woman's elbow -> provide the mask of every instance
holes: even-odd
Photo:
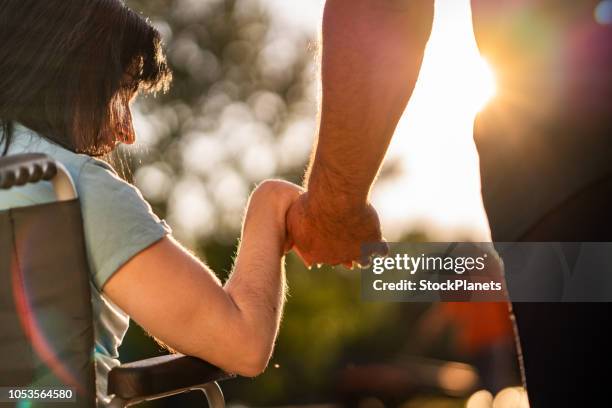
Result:
[[[236,369],[236,374],[245,377],[256,377],[262,374],[266,369],[268,365],[268,359],[262,359],[264,358],[247,362],[246,362]]]
[[[250,341],[242,345],[241,357],[237,359],[237,365],[235,373],[245,377],[255,377],[263,373],[266,369],[270,360],[273,351],[274,341],[270,340],[271,341]]]
[[[271,349],[265,349],[244,344],[242,344],[227,348],[232,350],[222,353],[212,353],[208,350],[203,353],[192,352],[187,354],[208,362],[229,373],[245,377],[256,377],[263,373],[267,367],[271,354]]]
[[[235,333],[226,337],[222,341],[224,345],[218,352],[211,354],[210,349],[206,350],[206,355],[196,355],[196,357],[209,361],[227,372],[246,377],[255,377],[263,373],[267,367],[272,354],[275,339],[270,336],[262,336],[260,332],[256,335],[248,335],[239,331],[226,331],[226,333]]]

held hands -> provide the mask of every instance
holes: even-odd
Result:
[[[287,215],[287,228],[293,249],[307,266],[315,264],[326,264],[335,265],[342,264],[348,267],[352,267],[354,262],[363,265],[369,264],[369,254],[362,254],[362,244],[381,243],[376,248],[376,253],[385,254],[388,249],[382,238],[380,222],[376,210],[369,204],[348,208],[335,208],[327,203],[319,203],[307,193],[303,193],[291,206]]]
[[[387,248],[382,238],[380,223],[376,210],[369,204],[340,208],[329,203],[320,203],[313,199],[311,195],[298,186],[282,180],[266,180],[257,187],[250,198],[243,229],[243,236],[251,235],[259,237],[273,237],[279,248],[281,254],[293,249],[307,266],[317,264],[344,265],[350,267],[355,263],[366,265],[370,254],[362,254],[362,244],[380,243],[375,252],[381,254],[386,253]]]

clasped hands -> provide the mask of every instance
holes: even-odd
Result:
[[[312,194],[290,183],[275,180],[279,189],[287,191],[285,195],[286,223],[286,229],[285,252],[293,249],[307,267],[317,264],[340,265],[352,267],[356,264],[363,265],[369,264],[370,255],[386,253],[387,248],[382,238],[381,228],[378,215],[373,206],[368,203],[353,205],[341,205],[332,197],[313,197]],[[372,253],[362,253],[362,245],[367,243],[377,245],[368,245]]]
[[[372,204],[351,202],[333,197],[326,197],[320,193],[316,196],[296,185],[282,180],[267,180],[259,185],[251,197],[244,226],[251,225],[251,230],[261,228],[265,223],[258,222],[257,219],[278,220],[273,222],[277,227],[281,240],[284,244],[284,252],[294,251],[308,267],[316,264],[343,265],[350,268],[356,265],[368,265],[370,256],[378,254],[382,255],[387,253],[387,246],[382,237],[380,221],[377,213]],[[369,252],[361,252],[365,243]],[[272,217],[264,215],[271,210]]]

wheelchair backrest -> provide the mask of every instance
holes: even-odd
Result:
[[[0,211],[0,387],[23,388],[69,388],[75,392],[76,403],[69,403],[74,407],[93,407],[95,403],[94,344],[89,272],[84,243],[82,220],[79,201],[75,199]],[[0,187],[13,189],[15,185],[55,178],[57,172],[48,169],[55,163],[46,157],[14,157],[0,159]]]

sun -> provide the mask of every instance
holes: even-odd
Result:
[[[420,100],[416,101],[421,107],[425,114],[433,114],[443,117],[455,116],[459,115],[466,119],[476,115],[493,99],[497,92],[497,82],[494,70],[487,60],[481,56],[474,43],[472,44],[469,36],[454,38],[447,38],[443,35],[430,41],[417,85]]]
[[[472,91],[463,95],[467,104],[471,108],[472,112],[477,113],[484,109],[487,105],[495,96],[497,92],[497,86],[496,77],[493,69],[486,59],[480,56],[474,59],[471,71],[472,79],[471,77]]]
[[[437,7],[432,34],[427,47],[417,87],[422,87],[420,104],[423,110],[427,110],[439,116],[460,115],[464,118],[474,116],[483,109],[496,94],[497,90],[497,82],[493,67],[489,63],[479,52],[474,35],[472,24],[469,0],[462,0],[442,3]]]

